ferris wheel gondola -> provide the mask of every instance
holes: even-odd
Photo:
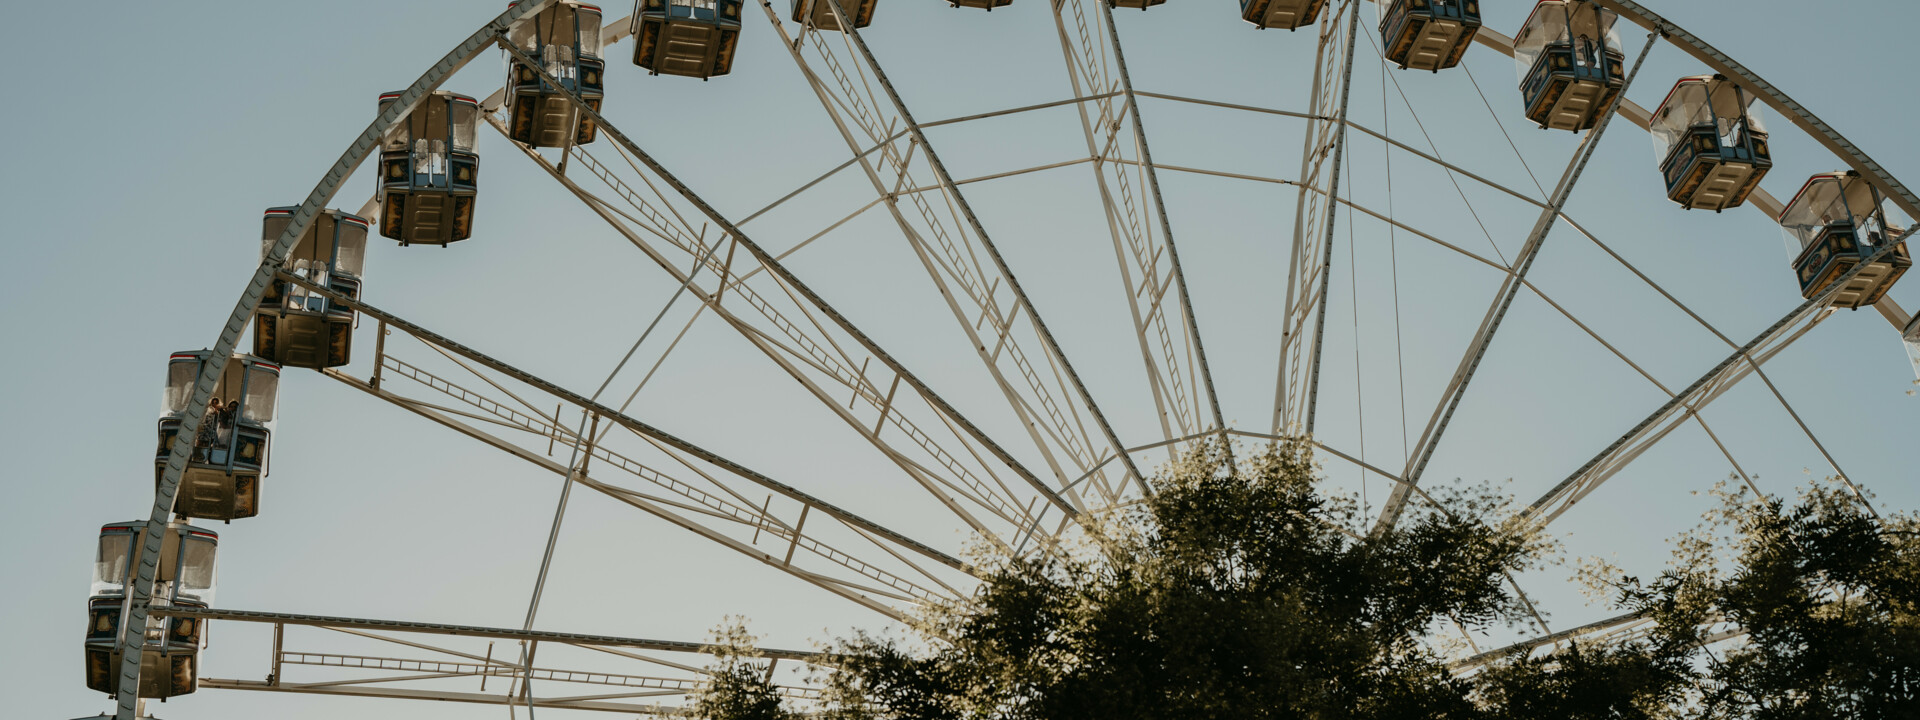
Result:
[[[1513,40],[1513,53],[1528,118],[1543,128],[1583,131],[1593,127],[1601,113],[1606,112],[1625,85],[1625,57],[1615,25],[1619,15],[1589,0],[1541,0]]]
[[[665,74],[705,79],[730,73],[741,30],[742,0],[638,0],[633,17],[635,44],[633,63],[655,74]]]
[[[511,90],[509,137],[532,147],[562,147],[591,144],[596,139],[596,128],[567,97],[569,92],[578,94],[597,113],[604,95],[604,63],[601,57],[602,35],[602,14],[599,7],[574,0],[556,0],[531,18],[515,25],[506,40],[541,64],[546,74],[560,83],[560,88],[548,84],[539,73],[515,60],[509,63],[508,86]]]
[[[1277,28],[1293,31],[1317,21],[1326,4],[1326,0],[1240,0],[1241,18],[1261,29]]]
[[[225,364],[197,432],[192,436],[192,447],[172,510],[178,516],[229,521],[258,514],[260,485],[269,470],[268,459],[281,367],[251,355],[236,354]],[[211,355],[209,351],[174,352],[170,357],[156,460],[156,484],[161,483],[176,436],[181,433],[196,379]]]
[[[381,235],[399,241],[402,246],[411,244],[446,245],[472,237],[479,162],[475,147],[481,112],[477,100],[461,94],[440,91],[421,100],[404,121],[389,130],[382,144],[375,202],[380,209]],[[398,100],[399,92],[381,94],[380,109]],[[271,227],[266,238],[277,238]]]
[[[815,30],[834,31],[842,30],[834,13],[831,0],[791,0],[791,18],[794,22],[803,24]],[[879,0],[846,0],[840,3],[842,10],[852,16],[855,28],[864,28],[870,25]]]
[[[947,0],[952,7],[957,8],[965,7],[970,8],[983,9],[989,11],[995,8],[1007,6],[1012,4],[1013,0]]]
[[[1716,212],[1743,204],[1772,166],[1768,136],[1754,97],[1723,76],[1701,76],[1682,78],[1652,115],[1651,128],[1655,151],[1670,199],[1689,209],[1710,209]]]
[[[1435,72],[1458,65],[1469,47],[1482,23],[1478,0],[1385,0],[1375,3],[1380,15],[1379,33],[1383,39],[1385,58],[1403,69],[1429,70]]]
[[[87,688],[110,694],[118,692],[122,652],[118,642],[140,554],[135,550],[147,521],[132,521],[107,524],[100,529],[88,607],[89,622],[85,643]],[[218,534],[177,521],[162,527],[154,589],[150,602],[161,607],[206,608],[214,599]],[[199,654],[205,625],[195,618],[164,618],[147,626],[141,645],[139,697],[162,699],[192,693],[197,689]]]
[[[1903,236],[1904,230],[1888,224],[1884,198],[1879,190],[1854,171],[1820,173],[1811,178],[1787,206],[1780,219],[1790,250],[1797,253],[1792,265],[1804,296],[1812,300],[1848,277],[1833,298],[1833,306],[1853,309],[1876,304],[1913,264]],[[1874,260],[1889,243],[1897,245],[1882,259]]]
[[[353,310],[299,284],[276,279],[267,286],[254,325],[254,354],[281,365],[318,369],[344,366],[350,362],[352,333],[355,317]],[[369,221],[338,210],[329,210],[313,219],[300,242],[282,263],[287,273],[350,298],[359,297]],[[295,207],[268,208],[263,223],[262,245],[270,245],[288,227]]]

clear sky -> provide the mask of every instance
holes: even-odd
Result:
[[[16,630],[0,683],[18,717],[79,717],[108,707],[81,682],[81,624],[93,539],[101,523],[146,516],[155,420],[167,352],[210,345],[257,258],[260,210],[299,202],[374,112],[377,93],[399,88],[501,8],[497,2],[351,0],[332,3],[32,3],[7,8],[17,56],[35,61],[5,76],[4,246],[0,432],[9,458],[10,521],[0,533],[0,608]],[[501,626],[521,623],[559,486],[555,476],[311,373],[288,372],[261,517],[222,526],[220,607]],[[446,250],[372,241],[364,296],[373,303],[585,394],[593,391],[674,290],[673,282],[493,132],[484,129],[477,235]],[[881,618],[597,494],[579,493],[569,511],[538,628],[697,641],[726,615],[745,615],[772,646],[803,647]],[[1321,438],[1391,468],[1402,464],[1400,381],[1416,436],[1500,279],[1494,271],[1364,217],[1336,245]],[[736,333],[704,316],[640,395],[632,414],[945,550],[965,544],[954,523]],[[733,75],[703,81],[645,75],[622,42],[609,53],[607,116],[736,221],[849,156],[754,2]],[[1521,295],[1426,478],[1507,482],[1524,502],[1565,476],[1665,398],[1653,386],[1534,295]],[[1905,74],[1920,8],[1892,0],[1810,4],[1780,0],[1649,2],[1809,107],[1899,177],[1920,182]],[[1663,199],[1645,133],[1619,123],[1607,135],[1567,212],[1737,342],[1746,340],[1800,302],[1777,227],[1753,209],[1687,213]],[[1078,166],[967,186],[967,195],[1129,445],[1158,440],[1090,171]],[[1271,398],[1293,194],[1275,185],[1166,173],[1161,179],[1229,423],[1262,432]],[[929,0],[884,0],[866,37],[918,118],[933,120],[1065,98],[1070,93],[1046,2],[1024,0],[988,14]],[[1838,313],[1769,365],[1769,376],[1840,465],[1894,510],[1920,507],[1911,465],[1920,419],[1911,368],[1886,320],[1872,310]],[[1016,432],[942,302],[884,214],[872,211],[793,256],[794,269],[999,438]],[[1398,91],[1446,158],[1536,197],[1528,170],[1549,188],[1578,139],[1531,128],[1521,116],[1512,61],[1475,46],[1462,72],[1384,74],[1363,36],[1354,83],[1353,119],[1427,148]],[[1118,16],[1137,89],[1292,110],[1305,109],[1313,34],[1252,30],[1224,0],[1173,0]],[[1683,388],[1728,350],[1566,226],[1555,228],[1531,277],[1546,293],[1669,388]],[[1680,430],[1555,525],[1571,556],[1609,555],[1642,572],[1658,571],[1667,537],[1691,525],[1729,464],[1694,425]],[[1349,196],[1475,253],[1513,257],[1538,211],[1467,183],[1470,214],[1444,174],[1401,151],[1386,155],[1377,141],[1354,141]],[[1299,169],[1300,121],[1143,99],[1142,114],[1157,162],[1286,179]],[[1704,413],[1733,456],[1772,493],[1832,470],[1764,385],[1749,379]],[[959,178],[1085,156],[1077,116],[1061,109],[932,130],[932,141]],[[207,691],[154,708],[162,718],[307,718],[373,711],[431,718],[504,714],[500,708]],[[862,180],[832,182],[746,228],[762,244],[783,251],[873,198]],[[1776,167],[1763,186],[1784,200],[1811,174],[1841,165],[1779,117],[1770,117]],[[259,680],[269,651],[258,629],[214,625],[204,675]],[[1557,567],[1524,577],[1559,629],[1595,618]],[[1705,72],[1676,49],[1660,45],[1628,95],[1652,108],[1680,76]],[[501,62],[489,51],[447,86],[481,97],[498,87]],[[1488,26],[1512,36],[1531,2],[1483,0]],[[372,190],[365,175],[351,179],[335,204],[352,211]],[[1911,278],[1892,295],[1910,312],[1920,308],[1920,282]],[[1353,467],[1329,461],[1329,476],[1358,490]],[[694,308],[683,298],[664,325],[677,330]],[[640,377],[628,370],[609,389],[623,397]],[[636,357],[651,365],[665,345],[652,339]],[[395,350],[424,365],[436,359],[416,346]],[[1399,330],[1396,334],[1392,258],[1398,257]],[[1376,506],[1388,487],[1374,477],[1366,498]],[[1630,57],[1646,35],[1623,26]],[[364,374],[373,331],[358,333]]]

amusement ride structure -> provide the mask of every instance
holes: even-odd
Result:
[[[483,192],[480,136],[490,134],[488,173],[544,173],[668,274],[682,296],[738,335],[937,505],[947,522],[988,551],[1018,555],[1047,552],[1143,497],[1152,465],[1202,440],[1308,438],[1322,460],[1392,489],[1368,510],[1373,529],[1393,526],[1416,502],[1465,396],[1490,380],[1481,369],[1518,297],[1540,297],[1660,390],[1662,398],[1625,427],[1604,428],[1523,511],[1543,530],[1683,426],[1703,431],[1742,479],[1747,475],[1702,411],[1741,382],[1760,383],[1843,480],[1841,465],[1766,374],[1767,363],[1843,308],[1885,318],[1920,368],[1920,322],[1887,293],[1913,265],[1906,243],[1920,198],[1802,105],[1712,46],[1632,0],[1542,0],[1510,35],[1482,24],[1479,0],[1240,0],[1241,17],[1275,42],[1315,44],[1310,102],[1298,110],[1255,108],[1135,89],[1114,17],[1120,8],[1173,13],[1163,0],[1050,0],[1071,97],[953,119],[916,119],[866,42],[882,0],[640,0],[625,19],[576,0],[521,0],[482,25],[404,89],[377,95],[376,116],[299,205],[266,209],[259,264],[213,346],[168,358],[151,515],[102,527],[88,612],[86,686],[115,698],[117,719],[145,717],[147,700],[229,690],[496,704],[524,708],[671,714],[702,683],[699,635],[663,640],[533,630],[534,610],[518,629],[236,610],[215,606],[216,521],[259,523],[281,510],[268,475],[282,378],[306,370],[565,479],[562,490],[600,493],[890,621],[907,620],[926,604],[968,597],[976,571],[961,547],[790,483],[784,468],[751,467],[614,401],[551,381],[372,303],[380,285],[364,283],[370,241],[416,248],[493,242],[476,209],[515,201]],[[791,267],[791,255],[840,223],[787,250],[763,245],[745,228],[765,211],[807,195],[816,179],[750,216],[725,215],[649,151],[645,136],[602,114],[603,100],[632,86],[632,70],[606,74],[621,42],[647,73],[727,82],[743,32],[777,34],[852,156],[826,176],[868,180],[874,209],[895,226],[953,317],[925,318],[927,332],[961,332],[998,396],[960,396],[910,365],[831,293]],[[1608,133],[1650,134],[1657,154],[1644,176],[1689,210],[1759,212],[1780,225],[1791,255],[1766,286],[1802,301],[1752,337],[1726,335],[1614,250],[1605,250],[1650,293],[1684,312],[1724,347],[1682,385],[1662,385],[1528,277],[1550,234],[1606,246],[1564,210]],[[1327,402],[1329,305],[1356,212],[1492,269],[1499,286],[1429,409],[1415,408],[1403,463],[1384,464],[1315,430]],[[1069,355],[1055,334],[1065,320],[1037,304],[968,198],[971,184],[1077,164],[1092,170],[1136,342],[1110,355],[1143,366],[1136,407],[1153,407],[1152,418],[1114,419],[1112,402],[1083,377],[1093,360]],[[1170,173],[1209,174],[1288,188],[1284,291],[1268,387],[1232,389],[1272,397],[1270,416],[1248,426],[1228,422],[1202,330],[1223,333],[1196,310],[1159,179]],[[1469,54],[1500,53],[1516,60],[1519,101],[1488,107],[1581,140],[1560,174],[1533,192],[1509,188],[1351,116],[1353,76],[1371,47],[1405,84],[1455,70]],[[1531,230],[1515,255],[1485,258],[1346,194],[1352,143],[1361,138],[1529,207]],[[1142,99],[1290,118],[1306,126],[1297,177],[1258,178],[1154,162]],[[1077,111],[1087,153],[1077,160],[957,179],[926,130],[1052,108]],[[270,625],[274,644],[264,677],[231,680],[201,674],[210,621]],[[1833,154],[1830,166],[1783,200],[1760,187],[1775,163],[1767,125],[1801,132]],[[1550,652],[1569,640],[1631,637],[1649,621],[1627,615],[1571,628],[1535,627],[1531,639],[1458,657],[1462,673],[1505,651]],[[285,637],[319,627],[414,654],[297,652]],[[439,89],[490,50],[507,62],[501,89],[482,99]],[[1684,78],[1641,75],[1647,53],[1664,42],[1700,68]],[[622,666],[566,669],[541,664],[541,647],[586,650]],[[1673,83],[1662,104],[1648,109],[1626,99],[1634,83]],[[761,649],[769,663],[807,664],[811,651]],[[455,637],[507,644],[511,652],[455,650]],[[780,686],[802,708],[819,692],[804,682]],[[951,0],[954,7],[994,10],[1015,0]],[[554,547],[550,536],[532,602],[536,609]],[[347,187],[355,170],[369,170],[376,188]],[[363,206],[334,204],[357,190],[373,191]],[[985,402],[1015,420],[980,417]]]

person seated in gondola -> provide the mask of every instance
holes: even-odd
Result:
[[[183,351],[169,356],[166,391],[157,431],[155,475],[156,486],[168,474],[174,446],[184,438],[194,449],[181,474],[173,512],[180,516],[229,521],[255,515],[259,508],[258,488],[266,470],[280,367],[252,355],[234,354],[228,358],[201,414],[189,429],[190,403],[211,355],[210,351]]]
[[[235,421],[239,411],[239,400],[230,400],[221,410],[218,420],[218,441],[221,447],[230,448],[232,444],[233,434],[235,427]]]
[[[210,399],[200,427],[195,437],[193,459],[197,462],[209,462],[209,455],[215,447],[218,435],[217,419],[223,408],[222,399],[217,396]]]

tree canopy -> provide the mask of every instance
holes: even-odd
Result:
[[[1510,581],[1514,573],[1550,562],[1551,547],[1509,510],[1506,499],[1483,488],[1443,490],[1412,506],[1396,526],[1360,532],[1355,503],[1318,492],[1311,457],[1303,445],[1281,442],[1232,462],[1224,445],[1208,445],[1177,460],[1151,480],[1152,495],[1090,536],[1088,548],[992,560],[974,597],[930,611],[911,642],[861,633],[836,641],[819,667],[824,700],[805,712],[847,720],[1123,720],[1129,718],[1231,718],[1515,720],[1545,718],[1920,718],[1920,561],[1913,517],[1878,518],[1855,496],[1829,486],[1810,490],[1795,503],[1724,492],[1712,526],[1684,536],[1671,569],[1647,582],[1599,565],[1586,573],[1619,608],[1654,621],[1638,638],[1610,643],[1572,643],[1548,654],[1515,651],[1461,672],[1429,639],[1442,630],[1534,622],[1533,609]],[[751,656],[749,638],[738,628],[723,632],[711,681],[691,709],[712,720],[795,718]],[[1730,627],[1745,631],[1745,640],[1722,641]]]

